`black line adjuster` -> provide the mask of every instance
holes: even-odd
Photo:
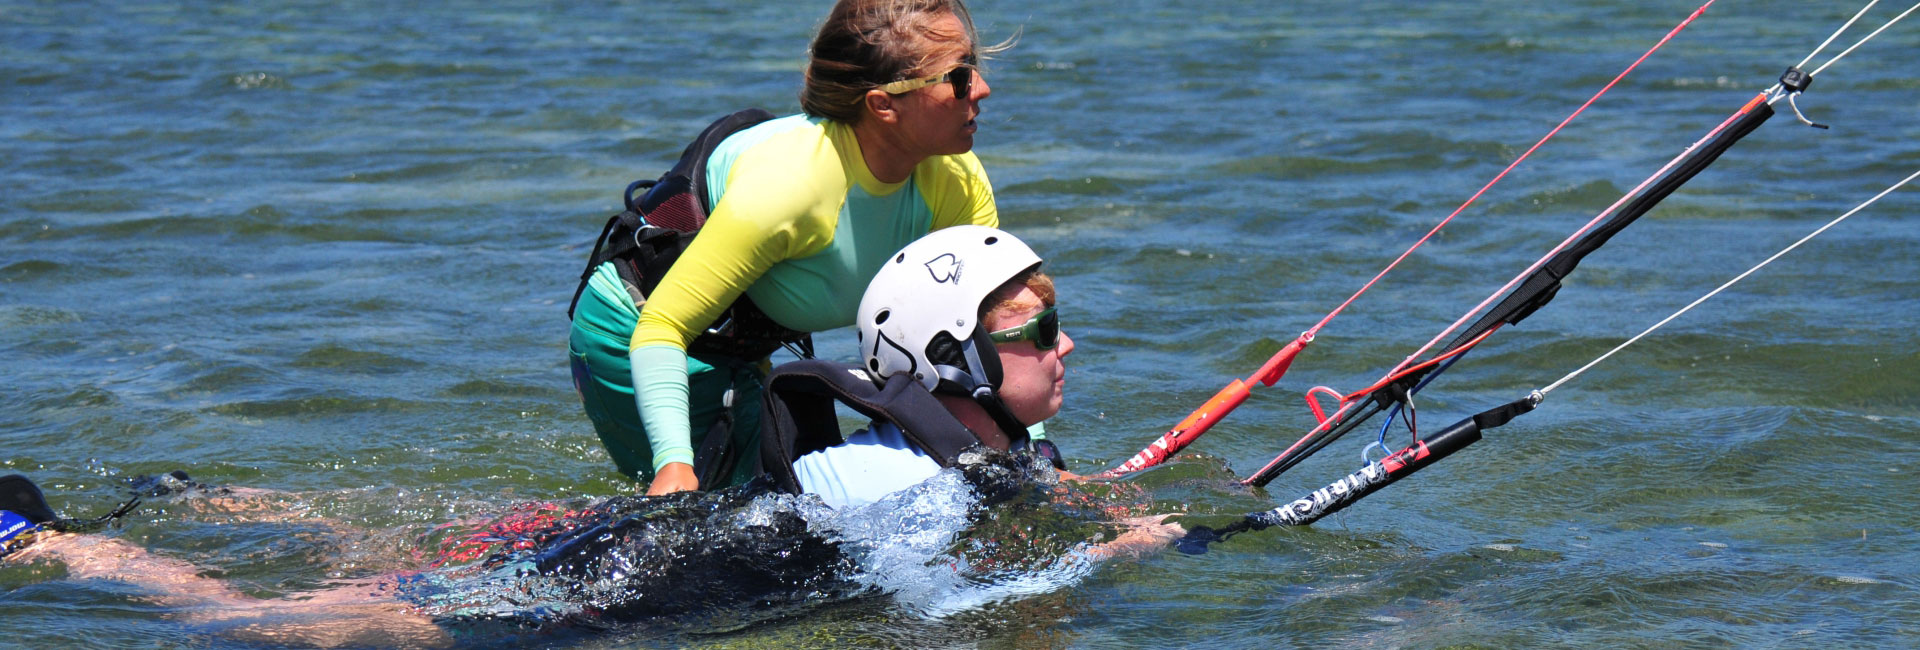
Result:
[[[1780,77],[1779,81],[1784,89],[1790,93],[1800,93],[1808,88],[1812,80],[1812,76],[1802,71],[1797,66],[1788,68]]]

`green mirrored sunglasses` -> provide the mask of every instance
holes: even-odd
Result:
[[[1059,326],[1056,307],[1048,307],[1020,326],[989,332],[991,340],[997,343],[1031,341],[1039,350],[1049,350],[1058,346]]]

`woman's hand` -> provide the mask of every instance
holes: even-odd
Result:
[[[697,477],[691,465],[684,463],[669,463],[660,468],[653,481],[649,484],[646,494],[652,496],[662,495],[676,492],[700,489]]]

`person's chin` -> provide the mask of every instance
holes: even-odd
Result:
[[[1030,425],[1045,421],[1057,415],[1061,406],[1061,401],[1057,398],[1048,402],[1040,408],[1023,408],[1017,407],[1013,408],[1014,415]],[[1029,403],[1028,407],[1034,406]]]

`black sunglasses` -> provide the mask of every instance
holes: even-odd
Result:
[[[970,89],[976,73],[977,59],[972,55],[967,55],[958,66],[946,72],[921,78],[896,81],[881,86],[881,90],[889,94],[901,94],[927,86],[943,82],[952,83],[955,97],[964,99],[970,97]]]

